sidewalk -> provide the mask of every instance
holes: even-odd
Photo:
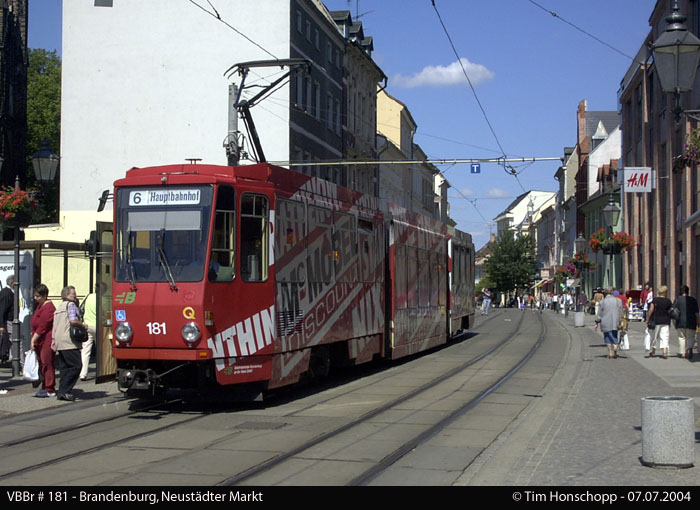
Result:
[[[21,413],[40,410],[72,404],[71,402],[61,401],[55,397],[41,398],[34,397],[39,388],[33,388],[31,383],[20,378],[12,378],[12,366],[10,362],[0,364],[0,390],[7,390],[7,393],[0,394],[0,418]],[[95,379],[95,363],[91,362],[87,381],[78,381],[73,392],[76,397],[76,402],[100,398],[120,393],[115,381],[96,384]],[[56,369],[57,385],[59,384],[60,370]]]
[[[672,325],[668,359],[650,358],[644,349],[644,322],[631,322],[629,328],[630,350],[620,351],[619,359],[610,359],[600,331],[594,331],[594,316],[586,314],[584,327],[574,327],[574,315],[545,312],[552,328],[561,327],[561,340],[567,338],[568,352],[541,395],[485,454],[482,464],[469,479],[472,484],[539,486],[695,486],[700,484],[700,358],[696,351],[692,361],[678,357],[677,333]],[[642,447],[641,398],[654,396],[680,396],[693,398],[695,413],[695,466],[687,469],[665,469],[646,467],[641,463]]]

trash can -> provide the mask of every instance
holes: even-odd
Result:
[[[641,398],[642,450],[642,464],[649,467],[682,468],[688,468],[693,466],[695,462],[694,408],[693,399],[689,397],[673,396],[656,396]]]
[[[584,327],[585,325],[585,312],[583,311],[579,311],[575,312],[574,317],[575,327]]]

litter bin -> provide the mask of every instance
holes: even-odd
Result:
[[[695,462],[694,406],[692,398],[676,396],[656,396],[641,398],[642,450],[642,464],[651,467],[663,467],[686,468],[692,467]]]
[[[576,313],[575,311],[574,317],[575,327],[584,327],[585,325],[585,312],[581,311],[577,311]]]

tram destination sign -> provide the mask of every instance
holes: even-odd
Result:
[[[188,205],[196,205],[200,203],[201,197],[201,190],[197,189],[155,189],[151,190],[145,189],[146,190],[131,191],[129,195],[129,206],[165,206]]]

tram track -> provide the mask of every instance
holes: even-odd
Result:
[[[64,426],[54,428],[37,433],[13,439],[0,443],[0,449],[15,446],[50,437],[57,436],[63,433],[87,428],[92,426],[145,412],[151,411],[159,408],[177,403],[181,403],[183,399],[173,399],[173,400],[151,403],[147,403],[143,406],[113,415],[98,418]],[[81,410],[90,407],[106,407],[112,405],[118,405],[122,404],[126,401],[124,397],[116,397],[104,402],[94,402],[87,406],[83,406]],[[5,421],[14,424],[31,423],[37,421],[37,415],[21,415],[20,419],[7,420]],[[64,407],[63,412],[70,411]],[[44,415],[50,415],[47,413],[41,413]]]
[[[255,478],[278,467],[287,461],[323,443],[330,441],[347,432],[370,421],[371,419],[398,407],[402,404],[423,394],[456,376],[502,349],[519,336],[523,321],[527,316],[523,313],[514,329],[502,340],[483,353],[455,367],[438,377],[405,394],[378,407],[339,427],[318,436],[284,453],[225,480],[217,484],[227,486],[245,484],[251,480],[256,484]],[[542,332],[533,346],[507,373],[481,392],[475,397],[451,412],[445,417],[385,456],[377,463],[348,482],[347,485],[366,485],[398,460],[434,436],[463,414],[473,408],[515,374],[536,352],[547,334],[541,317],[539,321],[542,327]]]
[[[169,423],[133,432],[134,423],[147,421],[134,419],[138,417],[148,418],[148,413],[154,413],[165,403],[159,403],[117,415],[84,421],[72,426],[57,427],[52,430],[4,442],[1,446],[5,454],[15,455],[29,445],[40,450],[47,443],[74,443],[79,431],[90,440],[81,441],[81,447],[68,452],[48,452],[35,462],[16,463],[7,471],[0,473],[0,481],[24,483],[31,478],[30,472],[42,473],[41,469],[50,466],[54,468],[61,463],[118,447],[132,448],[130,443],[144,444],[144,438],[177,432],[177,427],[188,427],[194,430],[200,426],[191,424],[218,412],[198,412],[196,416],[175,416],[166,410],[153,420],[167,419]],[[519,320],[505,318],[504,324],[511,324],[506,330],[502,329],[505,338],[489,342],[488,349],[468,355],[468,359],[457,359],[458,363],[440,375],[355,418],[338,425],[290,450],[229,477],[222,476],[217,484],[225,486],[253,482],[266,473],[318,446],[323,445],[389,411],[409,404],[413,399],[424,398],[432,390],[481,362],[486,362],[499,352],[513,350],[508,346],[522,334],[526,314],[519,314]],[[343,483],[358,485],[368,484],[389,466],[436,434],[454,420],[471,409],[498,387],[532,356],[545,334],[544,324],[539,341],[507,374],[494,384],[435,424],[383,457],[381,462]],[[313,403],[300,406],[288,412],[275,414],[275,409],[284,409],[285,403],[270,407],[272,414],[288,421],[301,417],[314,406],[318,407],[338,396],[337,392],[327,396],[321,391],[312,399]],[[212,441],[202,443],[199,448],[216,450],[222,444],[235,438],[239,432],[229,430]],[[191,453],[184,444],[171,447],[182,450],[159,462],[166,470],[168,462],[177,461]],[[120,431],[111,441],[96,441],[101,429],[108,422],[113,422],[107,432]],[[447,344],[446,348],[474,347],[472,339]],[[367,385],[386,386],[388,374],[380,374],[380,378],[367,381]],[[470,332],[476,332],[489,322],[507,314],[503,312],[477,324]],[[426,356],[418,356],[408,363],[428,364],[431,358]],[[115,481],[128,480],[130,476],[126,473]],[[120,418],[129,422],[129,426],[121,426]],[[405,366],[406,373],[415,367]],[[439,356],[442,350],[438,348],[434,353]],[[399,364],[399,371],[405,369]],[[359,386],[353,383],[354,390]],[[359,385],[361,391],[364,385]]]

